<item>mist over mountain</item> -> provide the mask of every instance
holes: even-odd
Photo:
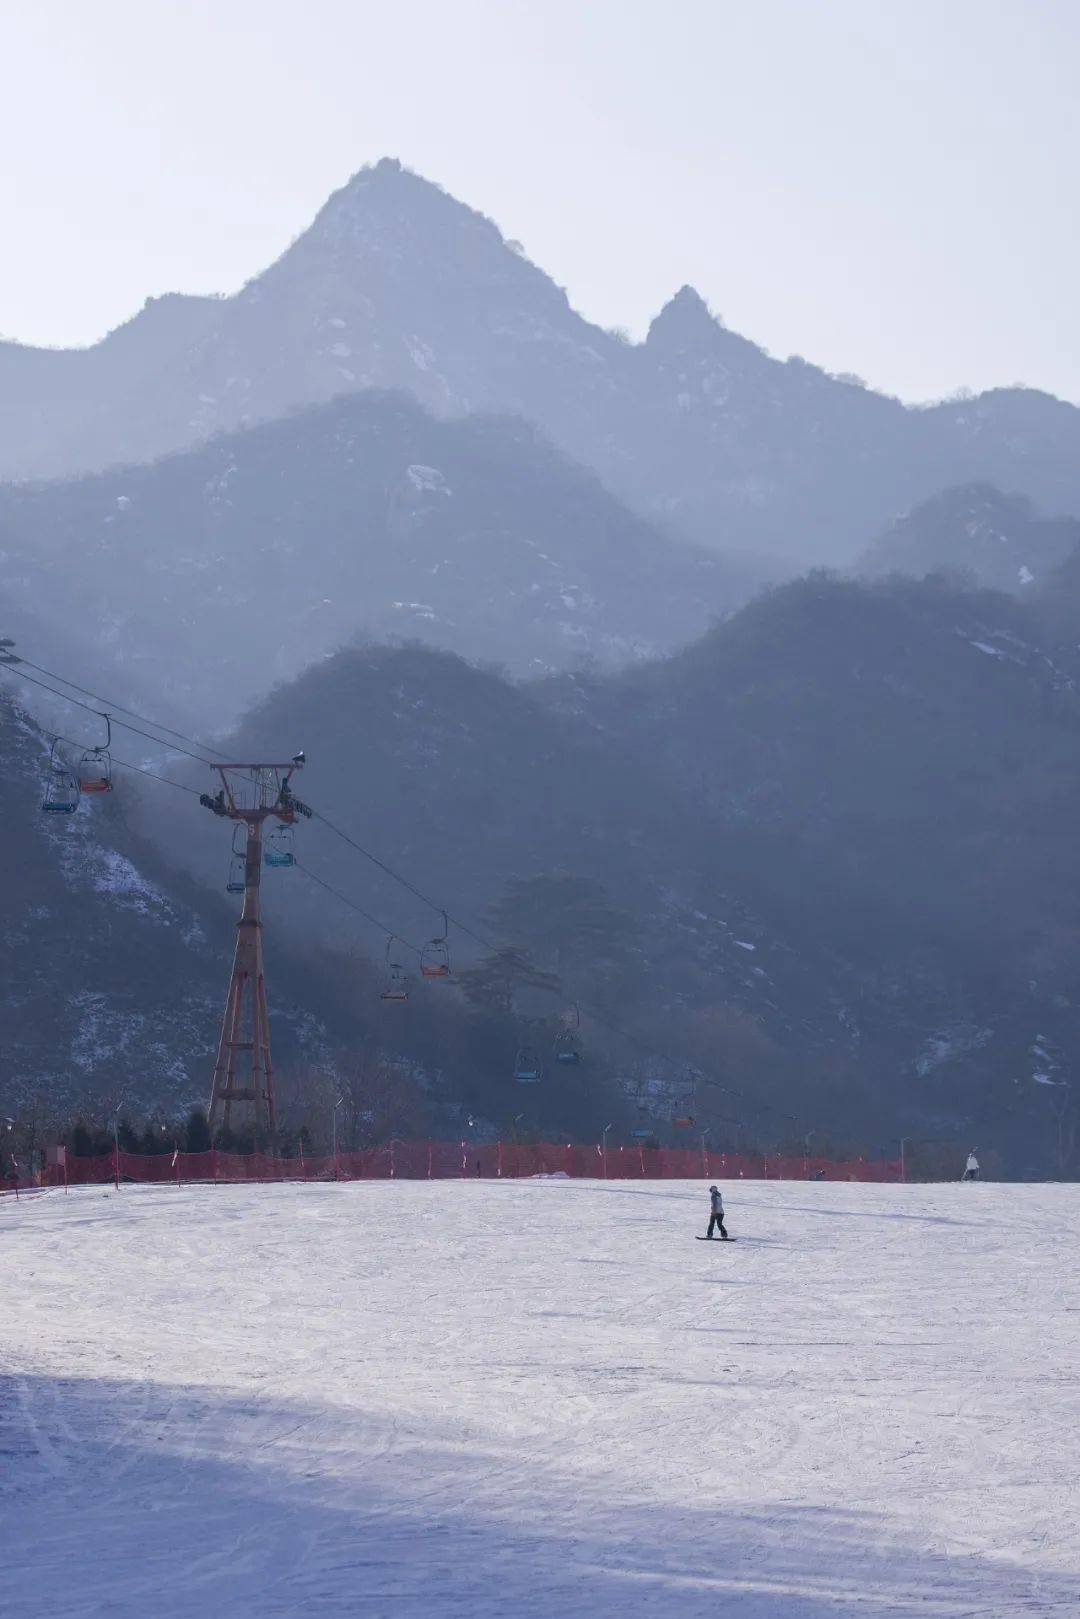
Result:
[[[221,730],[276,683],[356,637],[413,638],[505,665],[516,674],[544,673],[592,660],[608,665],[680,646],[747,597],[763,573],[746,559],[722,557],[670,538],[623,507],[594,477],[555,451],[527,424],[505,418],[435,419],[410,396],[371,391],[218,439],[207,446],[156,462],[56,484],[0,486],[0,585],[13,628],[32,623],[36,642],[70,649],[60,663],[91,667],[113,658],[123,699],[170,703],[200,726]]]
[[[795,357],[781,362],[716,321],[692,288],[683,288],[657,317],[644,344],[630,344],[577,316],[561,290],[486,219],[390,159],[354,176],[279,260],[229,299],[160,298],[91,350],[64,352],[0,345],[0,474],[11,478],[54,477],[155,456],[337,394],[374,388],[405,389],[440,414],[509,413],[529,420],[639,512],[704,544],[808,562],[848,560],[896,516],[948,485],[985,481],[1026,495],[1052,511],[1080,510],[1080,411],[1041,393],[1013,387],[927,409],[911,409]]]

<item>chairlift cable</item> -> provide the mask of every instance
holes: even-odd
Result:
[[[419,957],[422,949],[404,938],[312,871],[299,860],[295,860],[295,867],[311,880],[333,895],[349,908],[361,916],[378,930],[399,943]]]
[[[379,869],[431,909],[451,922],[462,932],[487,949],[496,949],[495,945],[490,941],[482,938],[457,919],[441,905],[413,885],[408,880],[338,827],[319,811],[315,811],[313,818],[323,823],[328,829]]]
[[[110,714],[121,713],[150,725],[170,735],[216,755],[225,760],[229,756],[208,744],[203,744],[193,737],[165,725],[145,715],[117,703],[113,703],[99,694],[17,654],[10,660],[6,659],[0,660],[4,666],[16,670],[21,666],[31,668],[68,687],[103,704]],[[64,700],[74,702],[73,698],[65,697],[63,693],[58,693]]]
[[[166,785],[199,797],[199,790],[177,781],[118,758],[113,754],[111,762],[124,768],[135,772]]]
[[[104,710],[98,709],[51,686],[33,676],[18,673],[19,665],[3,662],[0,666],[17,677],[42,688],[66,702],[100,718],[106,718]],[[128,731],[143,737],[160,747],[176,752],[185,754],[203,764],[211,765],[212,761],[197,753],[176,743],[171,743],[123,720],[114,718],[113,723]],[[82,744],[70,744],[77,747]]]

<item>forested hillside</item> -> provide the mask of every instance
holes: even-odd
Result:
[[[1040,514],[1026,497],[1005,494],[989,485],[976,484],[949,489],[904,514],[871,544],[858,562],[858,572],[868,577],[883,577],[894,572],[920,578],[933,574],[959,574],[979,585],[1018,595],[1043,595],[1062,563],[1080,548],[1080,519],[1071,516],[1051,517]]]
[[[821,576],[773,591],[679,655],[616,676],[571,675],[523,689],[445,654],[373,648],[338,655],[253,711],[232,746],[258,754],[283,737],[308,752],[304,789],[320,816],[298,834],[304,871],[275,878],[275,894],[296,933],[362,949],[377,962],[389,932],[415,944],[441,929],[440,906],[448,909],[457,964],[475,965],[499,946],[520,948],[561,987],[546,998],[521,981],[520,1017],[549,1017],[578,1003],[594,1049],[635,1086],[701,1069],[697,1112],[766,1139],[812,1126],[854,1140],[898,1131],[991,1137],[1019,1168],[1072,1153],[1055,1112],[1067,1104],[1080,943],[1069,898],[1078,874],[1071,829],[1080,788],[1075,652],[1050,645],[1037,614],[1007,597],[934,582],[863,585]],[[195,822],[181,802],[167,833],[205,879],[223,878],[226,854],[217,824]]]

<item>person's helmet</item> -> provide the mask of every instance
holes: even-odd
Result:
[[[711,1185],[709,1188],[710,1192],[716,1192],[718,1189],[716,1185]]]

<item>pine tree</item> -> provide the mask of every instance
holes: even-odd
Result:
[[[94,1152],[94,1139],[84,1119],[80,1117],[75,1123],[70,1133],[68,1144],[73,1155],[79,1157],[91,1157]]]
[[[136,1153],[141,1152],[141,1144],[139,1135],[131,1121],[126,1116],[119,1121],[116,1130],[116,1141],[121,1152]]]
[[[201,1107],[196,1107],[190,1112],[186,1125],[185,1150],[190,1153],[202,1153],[211,1150],[212,1143],[206,1113]]]
[[[560,986],[557,975],[538,968],[527,950],[509,945],[500,948],[458,974],[457,982],[470,1004],[479,1009],[512,1014],[515,991],[526,987],[557,992]]]

